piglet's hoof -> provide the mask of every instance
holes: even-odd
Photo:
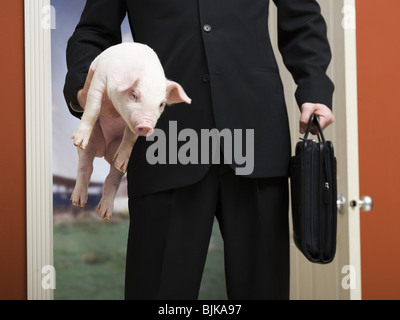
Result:
[[[73,206],[85,207],[84,206],[86,205],[87,201],[87,195],[81,196],[83,195],[78,194],[77,196],[74,192],[69,199],[72,201]]]
[[[71,139],[75,140],[73,142],[76,147],[80,147],[81,149],[85,150],[89,142],[90,134],[89,130],[79,129],[78,127],[78,129],[71,138]]]
[[[111,204],[111,206],[106,204],[102,201],[101,201],[98,206],[96,210],[99,217],[105,220],[110,220],[112,216],[113,207]]]
[[[117,170],[124,174],[126,173],[129,160],[130,154],[123,155],[125,154],[121,153],[118,153],[117,151],[117,153],[114,157],[113,161],[115,166]]]

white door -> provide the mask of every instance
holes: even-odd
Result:
[[[328,27],[328,36],[331,46],[333,57],[328,73],[335,84],[335,90],[333,104],[335,123],[324,131],[325,138],[333,142],[338,163],[338,193],[342,194],[346,199],[359,199],[358,154],[357,99],[355,23],[355,0],[318,0]],[[347,200],[343,213],[338,213],[337,251],[334,261],[327,265],[321,265],[308,262],[294,245],[291,232],[291,299],[361,299],[360,240],[359,213],[358,205],[354,208],[349,207]],[[279,64],[284,84],[290,122],[292,130],[292,153],[295,145],[299,140],[299,121],[300,113],[294,97],[295,85],[291,76],[284,66],[277,48],[276,23],[276,7],[271,2],[271,14],[270,23],[271,37]]]

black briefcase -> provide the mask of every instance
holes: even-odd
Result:
[[[337,187],[336,160],[332,142],[326,141],[320,126],[318,116],[312,115],[308,127],[304,136],[296,146],[295,155],[291,158],[290,171],[291,196],[292,210],[293,236],[295,244],[308,260],[314,263],[328,264],[334,259],[336,248],[337,222]],[[316,123],[319,130],[318,137],[318,141],[308,139],[312,123]]]

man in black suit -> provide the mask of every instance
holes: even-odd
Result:
[[[167,77],[181,84],[192,101],[191,105],[180,104],[167,108],[156,125],[169,137],[172,123],[177,133],[188,127],[200,136],[205,129],[238,131],[243,135],[234,141],[232,146],[250,150],[254,165],[246,175],[237,175],[234,170],[244,165],[235,158],[220,164],[213,164],[211,159],[184,164],[174,161],[164,164],[150,164],[146,155],[147,148],[153,144],[141,136],[134,147],[128,169],[128,184],[130,224],[127,254],[125,299],[197,299],[214,217],[217,217],[224,241],[225,267],[228,299],[289,299],[288,171],[291,149],[288,121],[281,80],[271,45],[267,26],[269,6],[269,0],[88,0],[76,30],[68,42],[67,55],[68,70],[64,92],[71,114],[81,117],[86,92],[82,90],[91,61],[107,47],[121,42],[120,24],[127,13],[134,41],[147,44],[156,51],[163,65]],[[326,25],[316,0],[273,0],[278,9],[279,48],[286,66],[298,85],[295,96],[301,112],[300,129],[302,133],[312,113],[319,114],[322,129],[333,122],[332,107],[333,84],[325,73],[332,56],[326,35]],[[178,150],[186,141],[176,141]],[[254,140],[246,140],[250,131]],[[225,140],[221,139],[222,154],[224,149]]]

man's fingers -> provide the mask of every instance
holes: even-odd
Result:
[[[326,106],[322,104],[308,103],[304,103],[301,108],[302,111],[300,119],[300,134],[304,134],[308,126],[308,124],[312,114],[315,114],[319,116],[319,120],[322,131],[328,126],[334,122],[334,117],[332,111]],[[316,125],[312,125],[310,131],[314,134],[318,133],[318,129]]]
[[[304,110],[301,114],[300,123],[300,133],[303,134],[305,133],[308,126],[308,124],[312,114],[312,112],[309,112],[309,110],[305,111]]]
[[[86,78],[85,83],[83,88],[78,91],[77,98],[80,105],[84,110],[85,108],[87,98],[87,96],[90,86],[95,70],[94,68],[90,68],[90,69]]]
[[[323,130],[327,127],[334,122],[334,120],[333,116],[331,117],[324,116],[320,116],[319,119],[320,125],[322,130]]]

